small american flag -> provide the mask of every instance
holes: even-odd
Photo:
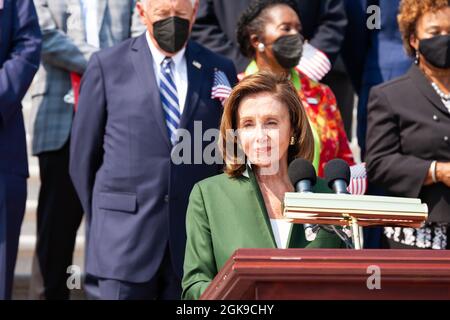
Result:
[[[350,183],[348,187],[348,190],[351,194],[356,195],[363,195],[366,193],[367,189],[367,176],[366,167],[365,163],[361,163],[350,167],[351,175]]]
[[[227,77],[225,73],[222,71],[216,69],[214,75],[213,88],[212,86],[211,98],[214,99],[219,99],[221,102],[223,106],[224,104],[226,99],[230,96],[232,89]]]
[[[320,81],[331,69],[331,63],[326,54],[306,42],[303,48],[303,54],[299,64],[297,68],[303,73],[307,75],[310,78],[316,81]]]

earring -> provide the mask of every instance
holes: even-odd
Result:
[[[417,65],[419,64],[419,58],[420,60],[419,52],[417,49],[414,63]]]
[[[265,51],[265,47],[264,43],[259,43],[257,47],[259,52],[262,53]]]
[[[293,135],[290,140],[290,145],[292,145],[290,146],[295,145],[295,141],[296,143],[295,138]]]

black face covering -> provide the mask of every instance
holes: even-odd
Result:
[[[303,37],[299,34],[291,35],[283,36],[279,38],[273,43],[272,48],[273,53],[278,63],[284,68],[289,69],[293,68],[298,65],[303,52]]]
[[[162,20],[158,21],[153,24],[153,31],[154,37],[161,49],[169,53],[175,53],[181,50],[184,46],[189,36],[190,28],[190,21],[176,16],[175,16]]]
[[[419,50],[420,52],[430,64],[437,68],[446,69],[450,69],[450,35],[439,35],[428,39],[424,39],[420,40],[419,45]]]

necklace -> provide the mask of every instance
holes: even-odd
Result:
[[[449,101],[450,99],[450,94],[445,94],[438,86],[435,82],[432,82],[431,84],[433,88],[440,97],[441,99],[445,101]]]

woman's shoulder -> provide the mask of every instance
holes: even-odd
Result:
[[[210,185],[214,185],[218,183],[222,183],[227,180],[228,180],[228,175],[224,173],[216,175],[203,179],[196,184],[202,187]]]
[[[314,80],[308,77],[307,75],[296,69],[295,69],[299,75],[301,83],[301,94],[308,104],[314,108],[312,109],[327,109],[329,113],[329,111],[333,111],[337,110],[336,102],[336,98],[333,92],[330,87],[324,84]]]
[[[325,84],[319,82],[311,78],[297,68],[293,69],[296,71],[299,76],[301,82],[304,89],[320,91],[324,93],[326,93],[329,89],[331,92],[331,89]]]
[[[234,187],[239,180],[241,180],[241,178],[236,178],[232,177],[225,173],[221,173],[223,174],[216,175],[202,180],[196,184],[201,190],[206,190],[210,191],[215,190],[222,190],[230,187]]]
[[[217,200],[223,199],[224,195],[233,198],[237,198],[248,190],[249,186],[249,179],[243,176],[235,178],[224,173],[217,175],[213,176],[200,181],[195,184],[190,195],[190,201],[196,201],[200,199],[205,203],[214,203],[215,207],[216,206],[223,202]]]
[[[386,94],[393,93],[399,93],[399,89],[401,92],[403,88],[409,88],[412,84],[411,78],[411,74],[413,70],[410,70],[409,72],[403,75],[377,85],[372,88],[372,91],[377,92],[382,92]]]
[[[417,99],[417,90],[410,76],[407,74],[373,87],[370,92],[369,96],[368,107],[369,112],[375,108],[377,109],[382,106],[390,112],[396,113],[400,110],[410,110],[411,104],[409,101]]]

